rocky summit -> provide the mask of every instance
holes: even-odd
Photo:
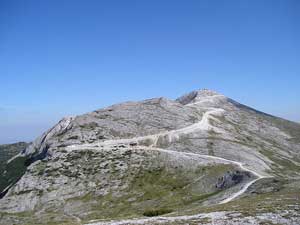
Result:
[[[9,159],[1,160],[1,175],[0,224],[184,224],[300,224],[300,124],[292,122],[263,113],[241,104],[221,94],[208,90],[198,90],[185,95],[175,100],[164,98],[157,98],[136,102],[126,102],[78,116],[64,118],[52,128]]]

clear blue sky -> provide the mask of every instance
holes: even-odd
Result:
[[[119,0],[96,1],[56,0],[41,1],[23,0],[0,0],[0,144],[23,140],[30,141],[57,122],[62,116],[80,114],[118,102],[162,96],[175,98],[194,89],[207,88],[220,92],[240,102],[271,114],[277,115],[291,120],[300,121],[300,0],[220,0],[196,1],[154,0],[143,1]]]

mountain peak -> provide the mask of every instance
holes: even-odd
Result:
[[[197,102],[210,97],[215,97],[220,96],[225,97],[225,96],[220,94],[215,91],[207,89],[198,89],[200,90],[196,90],[182,96],[175,100],[178,102],[184,105]]]

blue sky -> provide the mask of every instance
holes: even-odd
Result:
[[[54,0],[48,1],[18,0],[1,0],[0,8],[0,143],[8,143],[21,140],[30,141],[57,122],[62,116],[80,114],[118,102],[162,96],[175,98],[194,89],[209,88],[222,93],[229,97],[262,111],[296,121],[300,121],[300,31],[300,1],[296,0],[232,0],[228,1],[200,0],[178,1],[172,0],[130,1],[115,0],[99,1]]]

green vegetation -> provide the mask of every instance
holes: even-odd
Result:
[[[169,209],[151,209],[153,210],[148,210],[143,213],[143,216],[150,217],[152,217],[161,215],[165,214],[170,213],[173,211]]]
[[[22,157],[18,157],[16,158],[4,166],[4,171],[6,171],[5,173],[3,172],[1,173],[0,178],[0,192],[2,192],[8,185],[16,183],[22,176],[25,173],[26,169],[25,163],[26,159],[27,158]]]

